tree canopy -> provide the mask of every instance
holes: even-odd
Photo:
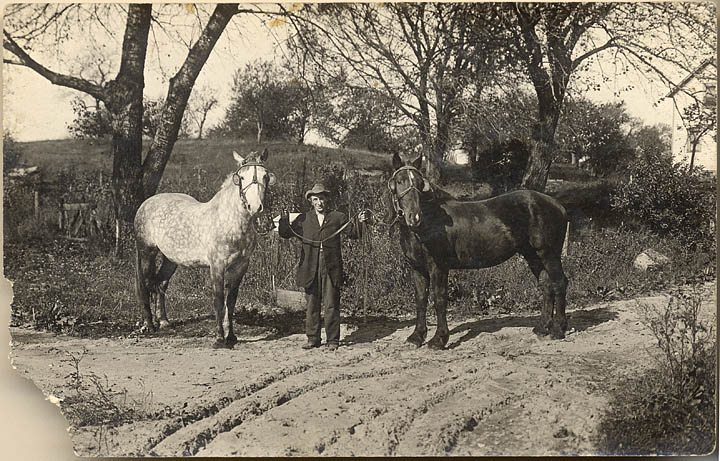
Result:
[[[714,56],[715,36],[715,6],[709,3],[606,3],[578,3],[374,4],[308,5],[297,11],[288,11],[295,33],[290,39],[300,65],[316,76],[346,75],[349,86],[378,90],[416,127],[429,165],[439,163],[454,142],[453,133],[464,132],[458,126],[469,121],[460,118],[465,100],[481,101],[483,92],[496,92],[509,86],[533,89],[537,102],[530,138],[530,159],[523,178],[523,187],[543,190],[556,147],[555,135],[568,92],[597,87],[624,75],[637,74],[653,79],[666,87],[674,85],[701,60]]]

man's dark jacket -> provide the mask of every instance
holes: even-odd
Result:
[[[280,219],[278,231],[281,237],[288,238],[298,235],[303,236],[299,263],[296,273],[296,283],[299,288],[310,288],[317,273],[320,250],[320,243],[315,243],[330,236],[343,226],[348,220],[344,213],[337,211],[331,211],[327,212],[322,226],[319,225],[318,218],[314,210],[300,214],[293,222],[291,231],[288,218]],[[345,234],[351,238],[358,238],[358,227],[354,221],[340,233],[322,243],[322,248],[328,272],[335,287],[340,287],[343,282],[343,265],[341,251],[341,241],[340,234]]]

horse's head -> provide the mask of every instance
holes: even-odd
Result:
[[[276,182],[276,178],[274,174],[268,171],[264,163],[268,156],[268,150],[266,149],[259,155],[253,151],[247,158],[244,158],[234,151],[233,155],[238,164],[238,169],[232,176],[233,182],[239,189],[239,193],[242,201],[247,211],[254,215],[263,211],[268,186],[273,186]]]
[[[418,227],[422,222],[422,217],[420,204],[421,192],[427,192],[431,190],[430,184],[422,174],[420,170],[422,158],[420,156],[412,162],[404,164],[397,153],[393,157],[393,165],[394,171],[388,182],[388,187],[392,195],[393,206],[396,213],[404,217],[406,223],[409,227],[414,228]]]

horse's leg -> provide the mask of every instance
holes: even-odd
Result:
[[[563,270],[560,254],[559,252],[543,259],[545,269],[549,279],[548,284],[553,293],[554,306],[555,310],[550,329],[551,338],[556,339],[563,339],[567,330],[567,320],[565,311],[566,305],[566,294],[568,281]]]
[[[446,317],[448,298],[448,269],[436,267],[431,270],[430,279],[430,289],[432,293],[437,317],[437,327],[436,332],[432,339],[428,342],[428,347],[432,349],[443,349],[449,340],[449,330]]]
[[[216,348],[226,348],[224,322],[225,324],[225,297],[224,293],[225,283],[225,267],[220,264],[210,264],[211,283],[213,288],[213,306],[215,311],[216,327],[216,340],[212,347]]]
[[[412,334],[408,337],[406,341],[419,347],[424,343],[427,334],[426,315],[429,279],[429,274],[424,270],[420,271],[415,268],[412,273],[415,291],[416,315],[416,324],[415,329]]]
[[[151,291],[154,290],[155,282],[155,258],[157,250],[150,248],[137,241],[136,246],[136,296],[143,310],[144,323],[140,331],[147,332],[156,330],[151,309]]]
[[[554,300],[555,296],[550,283],[550,279],[548,274],[541,259],[533,249],[521,253],[527,262],[530,269],[536,278],[539,286],[543,293],[543,299],[540,324],[533,328],[533,332],[539,336],[545,336],[549,334],[549,330],[552,322]]]
[[[234,310],[238,294],[239,286],[249,266],[249,260],[245,260],[226,271],[225,283],[226,297],[226,305],[224,323],[225,335],[225,343],[226,347],[231,348],[237,343],[237,338],[234,334],[232,321],[233,323]]]
[[[157,276],[157,298],[156,315],[159,315],[159,327],[162,329],[170,326],[166,311],[165,299],[166,297],[166,291],[169,285],[169,281],[177,268],[178,265],[168,259],[163,255],[162,263]]]

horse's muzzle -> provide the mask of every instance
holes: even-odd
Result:
[[[418,213],[414,213],[412,214],[405,214],[405,220],[407,225],[412,228],[416,228],[420,226],[422,224],[422,220],[420,214]]]

